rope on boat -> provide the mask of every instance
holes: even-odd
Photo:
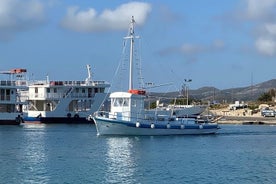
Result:
[[[123,62],[123,57],[125,54],[126,46],[126,42],[124,39],[122,53],[120,60],[119,58],[119,65],[117,67],[115,72],[113,76],[110,85],[111,83],[111,87],[109,87],[109,89],[107,91],[103,101],[101,103],[98,109],[96,110],[99,111],[103,104],[105,102],[109,95],[112,87],[113,82],[114,84],[115,76],[117,76],[119,72],[119,70]]]

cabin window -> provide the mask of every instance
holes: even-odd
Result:
[[[76,93],[79,93],[79,88],[76,88]]]
[[[129,104],[129,99],[125,98],[116,98],[115,100],[114,98],[113,105],[116,107],[127,107]]]
[[[54,93],[57,93],[57,88],[54,88]]]
[[[123,100],[123,106],[125,106],[125,107],[129,105],[129,100],[125,98]]]
[[[38,89],[39,88],[35,87],[35,93],[38,93]]]
[[[100,88],[100,93],[104,93],[104,88]]]
[[[98,88],[95,88],[95,93],[98,93]]]
[[[48,88],[46,89],[47,93],[50,93],[50,88]]]
[[[82,93],[85,93],[85,89],[82,89]]]

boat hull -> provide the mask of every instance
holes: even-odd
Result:
[[[141,123],[139,127],[137,127],[135,123],[124,121],[119,120],[115,120],[107,118],[98,117],[94,117],[94,121],[96,125],[98,135],[195,135],[208,134],[212,134],[216,133],[218,129],[218,125],[216,124],[190,124],[173,126],[173,124],[172,123],[168,129],[167,123],[162,125],[163,124],[158,125],[158,123],[156,123],[154,128],[152,128],[152,125],[147,123],[145,124]]]

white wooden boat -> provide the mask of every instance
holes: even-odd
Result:
[[[126,38],[130,39],[130,65],[129,88],[128,92],[115,92],[110,94],[111,104],[110,112],[99,111],[94,114],[93,118],[96,125],[97,133],[99,135],[179,135],[202,134],[212,134],[216,133],[219,127],[217,123],[211,123],[207,121],[200,121],[196,119],[192,118],[178,118],[174,116],[164,115],[148,116],[148,113],[145,113],[144,104],[146,96],[146,91],[133,89],[132,75],[133,75],[132,63],[134,42],[135,37],[134,32],[134,26],[135,22],[133,16],[132,18],[129,30],[129,34]]]

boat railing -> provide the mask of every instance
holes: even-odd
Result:
[[[190,118],[186,117],[181,118],[177,118],[174,116],[158,115],[156,116],[144,116],[146,117],[140,116],[141,114],[130,115],[124,115],[120,113],[115,112],[113,113],[105,111],[98,111],[94,113],[94,116],[108,118],[116,120],[125,120],[130,121],[128,120],[139,122],[146,121],[156,123],[175,121],[177,121],[184,124],[193,124],[195,123],[200,124],[204,124],[209,123],[211,122],[205,119]],[[125,114],[127,114],[126,112]]]
[[[78,86],[83,86],[92,85],[94,86],[107,84],[107,82],[103,81],[93,81],[89,82],[85,81],[77,81],[73,80],[75,81],[51,81],[50,84],[52,86],[73,86],[71,85]]]
[[[98,111],[94,113],[94,116],[101,117],[103,117],[108,118],[109,116],[109,112],[105,111]]]
[[[145,114],[140,113],[130,114],[130,111],[125,111],[124,113],[118,112],[113,112],[113,113],[105,111],[98,111],[94,113],[94,116],[99,117],[101,117],[113,119],[125,120],[140,121],[145,121],[143,120],[155,122],[170,121],[175,121],[176,119],[175,117],[163,116],[158,115],[158,116],[153,117],[143,116]]]
[[[28,81],[29,85],[45,85],[50,84],[52,86],[83,86],[91,85],[93,86],[102,85],[109,84],[105,81],[88,81],[90,82],[84,81],[71,80],[67,81],[51,81],[49,82],[45,80],[37,80],[33,81]]]
[[[53,99],[70,98],[91,98],[95,95],[89,95],[86,93],[70,93],[66,95],[66,93],[55,93],[57,94],[52,93],[48,94],[42,93],[36,93],[34,94],[29,94],[29,99],[38,98],[44,98]]]

